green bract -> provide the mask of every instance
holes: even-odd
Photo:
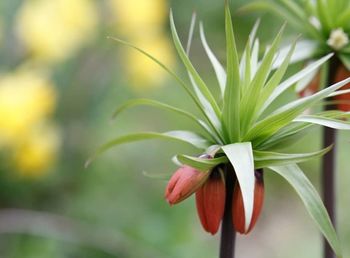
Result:
[[[350,35],[350,2],[347,0],[317,0],[313,1],[307,0],[257,0],[241,8],[239,12],[262,10],[271,11],[282,17],[301,34],[306,38],[297,44],[295,52],[291,61],[298,61],[318,57],[334,51],[349,71],[350,69],[350,43],[349,39]]]
[[[321,230],[338,256],[342,256],[336,234],[321,200],[316,191],[307,178],[296,164],[324,154],[331,148],[309,153],[281,153],[277,150],[285,147],[287,142],[294,142],[312,126],[319,125],[340,129],[350,129],[350,123],[345,122],[343,118],[348,117],[349,113],[338,111],[328,111],[305,116],[303,112],[330,96],[345,92],[337,89],[350,82],[348,79],[330,86],[313,95],[283,104],[274,109],[271,104],[296,83],[304,79],[326,62],[332,55],[327,55],[304,69],[288,78],[283,80],[295,47],[295,42],[289,49],[283,60],[276,59],[282,34],[283,27],[262,58],[258,58],[259,48],[259,42],[255,35],[258,27],[258,23],[254,27],[241,57],[238,56],[229,8],[226,4],[225,11],[225,22],[227,53],[227,65],[225,70],[213,53],[206,40],[202,24],[200,24],[200,36],[205,50],[214,69],[220,86],[221,94],[220,100],[215,98],[189,59],[191,37],[195,23],[195,18],[192,19],[190,35],[186,51],[182,46],[176,30],[173,15],[170,13],[170,20],[171,30],[176,49],[189,75],[190,84],[184,81],[155,58],[137,47],[118,39],[114,40],[133,48],[152,59],[171,75],[188,94],[201,112],[202,117],[198,118],[190,112],[154,100],[142,99],[130,100],[115,111],[114,116],[128,108],[139,105],[148,105],[174,112],[189,118],[203,129],[199,132],[185,131],[172,131],[163,133],[147,132],[135,133],[121,136],[101,146],[92,158],[117,145],[140,140],[159,138],[184,142],[199,148],[201,154],[210,154],[214,158],[208,159],[179,154],[175,156],[177,161],[195,168],[206,173],[217,165],[230,162],[234,168],[238,182],[242,191],[245,213],[245,223],[249,226],[252,215],[254,193],[254,170],[258,168],[269,168],[287,180],[294,188],[304,203],[306,208]],[[272,68],[276,62],[281,63],[277,69]]]

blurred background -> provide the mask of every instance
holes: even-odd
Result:
[[[149,108],[135,108],[124,113],[114,121],[110,120],[112,112],[124,101],[136,97],[149,97],[197,112],[181,88],[159,68],[137,52],[119,45],[106,37],[115,36],[131,42],[153,54],[185,78],[185,74],[175,54],[168,28],[168,9],[172,7],[181,39],[185,42],[192,12],[196,9],[199,19],[204,21],[208,42],[224,64],[225,60],[223,1],[188,0],[1,0],[0,5],[0,257],[12,258],[115,257],[218,257],[218,236],[213,237],[203,231],[196,213],[193,197],[174,207],[169,207],[163,197],[166,180],[177,167],[170,160],[175,153],[197,154],[196,150],[183,145],[159,141],[138,143],[119,147],[98,158],[89,168],[84,169],[84,162],[99,145],[119,135],[142,130],[160,131],[191,128],[189,121],[180,119],[175,115]],[[267,172],[265,178],[266,199],[262,215],[254,231],[247,236],[238,236],[237,257],[300,257],[321,257],[321,236],[297,196],[287,184],[278,177]],[[350,256],[350,213],[349,133],[340,132],[338,140],[338,232],[345,251],[344,257]],[[213,90],[218,89],[213,72],[202,48],[197,33],[194,39],[191,58]],[[249,1],[233,1],[231,6],[238,44],[241,49],[257,16],[239,16],[236,12],[238,7]],[[260,15],[262,22],[258,35],[264,44],[268,44],[284,21],[269,15]],[[316,150],[320,145],[320,130],[315,130],[310,134],[288,150]],[[301,165],[315,186],[319,186],[319,160]],[[294,38],[297,32],[287,31],[285,39]],[[297,98],[292,90],[285,98]]]

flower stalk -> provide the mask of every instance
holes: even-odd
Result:
[[[336,147],[331,149],[328,153],[323,156],[322,163],[322,195],[325,206],[327,210],[332,223],[335,228],[336,220],[336,203],[335,182],[336,178],[335,171],[335,163]],[[336,78],[337,71],[341,64],[336,55],[330,59],[328,70],[327,68],[326,73],[327,71],[326,80],[326,86],[336,82]],[[328,146],[334,144],[336,141],[336,131],[332,128],[324,127],[323,132],[323,146]],[[335,255],[326,239],[324,237],[323,242],[324,258],[335,258]],[[330,104],[325,106],[325,110],[333,110],[337,108],[335,104],[332,104],[332,99]]]
[[[221,227],[220,251],[219,258],[234,258],[235,254],[235,243],[236,233],[233,226],[232,213],[232,201],[233,191],[236,180],[234,169],[230,163],[225,165],[225,174],[226,194],[226,198],[224,214]]]

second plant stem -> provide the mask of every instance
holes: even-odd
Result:
[[[335,163],[336,145],[323,157],[322,164],[322,194],[324,203],[334,227],[336,223],[336,204],[335,171]],[[335,55],[330,61],[327,69],[326,70],[325,86],[329,86],[336,83],[336,73],[341,63]],[[325,127],[323,131],[323,147],[329,146],[336,143],[336,131],[331,128]],[[323,238],[324,258],[335,258],[335,255],[332,250],[326,239]],[[337,108],[333,103],[325,106],[325,110],[333,110]]]

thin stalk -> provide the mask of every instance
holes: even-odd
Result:
[[[233,168],[230,163],[225,166],[225,176],[226,192],[225,209],[221,227],[220,253],[219,258],[234,258],[236,233],[233,227],[232,220],[232,200],[235,177]]]
[[[327,210],[329,214],[331,220],[334,226],[336,225],[336,201],[335,184],[336,178],[335,171],[335,162],[336,146],[323,156],[322,165],[322,194],[324,203]],[[336,73],[338,68],[341,63],[335,55],[330,61],[326,76],[326,86],[336,83],[335,79]],[[336,131],[331,128],[325,127],[323,131],[323,146],[325,147],[336,143]],[[335,258],[335,254],[325,238],[323,240],[324,258]],[[336,109],[335,104],[325,105],[325,110],[331,110]]]

